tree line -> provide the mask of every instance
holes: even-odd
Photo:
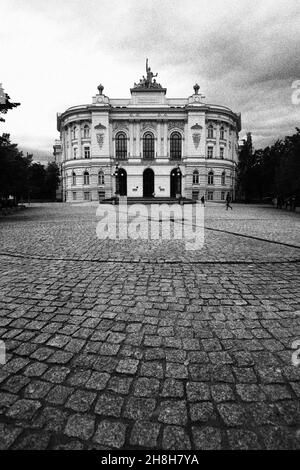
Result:
[[[11,142],[9,133],[0,135],[0,198],[3,204],[7,200],[17,202],[24,200],[38,199],[55,200],[56,196],[56,190],[59,184],[59,169],[56,163],[52,162],[45,167],[38,163],[33,163],[33,155],[25,155],[18,149],[18,145]],[[0,100],[0,114],[4,114],[20,105],[20,103],[14,103],[10,102],[10,97],[5,93]],[[4,118],[0,116],[0,121],[4,122]]]
[[[251,133],[248,133],[240,152],[238,168],[238,198],[247,202],[260,201],[276,198],[282,200],[286,200],[290,198],[296,198],[299,205],[300,201],[300,129],[296,127],[296,133],[281,140],[277,140],[274,144],[263,149],[259,149],[254,151],[252,141]]]

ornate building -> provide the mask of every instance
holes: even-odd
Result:
[[[241,117],[224,106],[206,104],[198,84],[194,85],[194,92],[190,97],[175,99],[166,97],[167,90],[158,83],[146,61],[146,75],[131,90],[131,99],[111,99],[103,94],[103,85],[98,86],[98,91],[91,104],[71,107],[57,117],[57,128],[60,133],[60,140],[55,141],[54,152],[57,162],[61,164],[63,195],[63,200],[68,202],[91,201],[112,197],[116,194],[139,198],[157,197],[161,198],[182,196],[191,199],[199,199],[204,195],[208,200],[223,201],[228,193],[235,198],[236,167],[238,156],[238,134],[241,128]]]

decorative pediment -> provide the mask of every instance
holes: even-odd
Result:
[[[99,130],[105,130],[106,128],[106,126],[105,126],[100,123],[98,124],[95,126],[94,125],[94,129]]]
[[[202,126],[197,123],[195,125],[191,127],[191,129],[196,131],[200,131],[204,128]]]

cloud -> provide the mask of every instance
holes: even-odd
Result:
[[[7,130],[11,130],[14,138],[25,145],[32,141],[41,149],[51,149],[56,133],[56,112],[76,104],[89,102],[100,81],[105,85],[105,93],[112,97],[128,96],[130,87],[144,74],[145,58],[149,58],[152,69],[159,72],[159,81],[168,88],[168,96],[190,96],[194,82],[199,82],[208,102],[222,104],[242,113],[243,133],[252,130],[256,146],[293,132],[299,120],[299,109],[291,104],[292,82],[300,78],[300,34],[299,29],[300,5],[298,0],[213,0],[151,0],[127,0],[123,2],[115,0],[60,1],[56,0],[2,0],[2,10],[7,21],[0,25],[0,52],[6,66],[0,80],[13,99],[21,101],[22,106],[7,115]]]

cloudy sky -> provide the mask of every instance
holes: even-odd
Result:
[[[222,104],[242,113],[243,128],[241,138],[250,130],[257,148],[270,143],[280,137],[293,133],[295,127],[299,125],[300,106],[292,105],[292,83],[300,78],[300,0],[86,0],[0,0],[0,81],[12,100],[21,102],[21,106],[7,114],[6,123],[1,125],[0,132],[11,132],[12,140],[25,149],[33,149],[40,153],[52,152],[53,140],[59,136],[56,130],[56,114],[73,105],[90,103],[100,81],[105,87],[104,93],[113,98],[129,97],[129,89],[145,72],[145,58],[148,57],[152,70],[159,73],[158,81],[168,89],[168,97],[186,97],[192,94],[192,86],[198,82],[209,103]]]

